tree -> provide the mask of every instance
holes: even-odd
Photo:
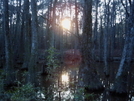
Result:
[[[6,60],[5,64],[6,76],[5,83],[8,85],[12,85],[14,82],[14,73],[13,62],[12,49],[11,38],[11,34],[9,32],[9,9],[8,0],[4,0],[3,2],[4,12],[4,17],[3,15],[4,23],[4,28],[3,32],[4,30],[5,42],[5,60]]]
[[[31,44],[31,40],[30,36],[31,38],[30,25],[31,27],[30,18],[31,18],[29,12],[29,0],[24,0],[24,4],[23,15],[23,19],[21,20],[25,21],[22,23],[24,23],[23,30],[23,37],[22,37],[24,41],[23,45],[24,44],[25,45],[21,47],[24,47],[24,59],[22,67],[24,70],[24,68],[28,68],[28,65],[30,57],[30,50]]]
[[[88,91],[89,90],[98,90],[103,89],[103,87],[100,81],[99,82],[99,78],[96,70],[94,67],[94,62],[92,58],[92,52],[91,54],[92,44],[92,38],[91,40],[92,36],[92,0],[84,0],[83,17],[84,15],[83,20],[83,29],[81,46],[82,58],[82,63],[79,70],[79,85],[83,87]]]
[[[131,0],[129,1],[130,5],[130,12],[128,16],[128,18],[126,18],[126,22],[128,26],[127,27],[127,31],[125,37],[125,42],[122,54],[122,56],[118,70],[117,74],[116,75],[115,82],[113,86],[112,91],[119,94],[124,94],[128,93],[127,90],[127,83],[128,83],[127,81],[128,71],[131,67],[132,54],[133,50],[134,36],[134,1],[131,2]],[[126,10],[126,15],[127,14],[128,14],[127,11],[128,13],[127,9],[129,9],[124,6]],[[123,6],[124,4],[122,0]]]
[[[109,19],[110,21],[109,17],[110,19],[110,7],[109,9],[110,0],[109,0],[107,4],[106,1],[106,0],[105,1],[105,8],[106,6],[105,13],[104,17],[105,15],[104,20],[105,18],[104,24],[105,28],[104,29],[104,39],[103,37],[104,45],[104,64],[105,64],[104,68],[104,72],[106,76],[109,76],[109,72],[108,63],[108,34],[110,23]]]
[[[31,44],[32,42],[31,46],[31,50],[30,61],[28,66],[29,78],[29,82],[35,85],[36,83],[36,72],[37,62],[38,56],[37,58],[38,54],[38,50],[37,52],[38,48],[38,39],[37,41],[38,37],[37,33],[38,35],[37,26],[37,7],[36,0],[31,0],[31,9],[32,13],[31,18],[32,16],[32,22],[31,20],[32,24],[32,38],[31,42],[32,40]]]

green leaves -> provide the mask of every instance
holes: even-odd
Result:
[[[20,87],[16,87],[14,92],[13,93],[11,97],[11,101],[28,101],[33,98],[37,96],[36,95],[35,89],[33,85],[29,83],[28,83],[24,85],[23,85]]]
[[[57,58],[56,60],[56,55],[58,55],[58,51],[57,53],[56,50],[54,47],[50,47],[47,51],[48,52],[47,61],[47,71],[49,74],[53,74],[58,67],[59,67],[59,62]]]

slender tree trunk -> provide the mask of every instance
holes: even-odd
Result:
[[[5,62],[6,76],[5,82],[8,86],[9,85],[14,83],[14,74],[13,71],[14,73],[13,63],[12,48],[10,36],[11,38],[11,36],[9,32],[9,13],[8,9],[9,11],[8,6],[8,0],[4,0],[3,2],[4,10],[4,28],[5,42],[5,56],[6,62]]]
[[[79,36],[79,31],[78,18],[78,7],[77,0],[75,0],[75,31],[76,29],[75,36],[76,34],[75,38],[74,36],[75,40],[74,48],[77,49],[79,44],[78,42],[78,38],[76,36],[80,37]],[[70,8],[70,10],[71,10],[71,9]]]
[[[57,0],[54,0],[53,7],[53,17],[51,18],[53,18],[52,22],[52,26],[51,39],[51,45],[50,43],[51,47],[55,47],[55,40],[56,26],[56,6]]]
[[[35,6],[37,6],[36,2],[38,1],[35,0],[31,0],[31,4],[32,16],[32,42],[31,51],[31,55],[29,64],[28,68],[29,74],[29,82],[35,85],[36,83],[36,74],[37,62],[38,50],[37,52],[38,46],[38,42],[37,39],[38,39],[37,35],[38,37],[37,33],[38,35],[37,28],[37,7]]]
[[[110,59],[113,60],[114,55],[113,57],[114,53],[114,44],[115,40],[116,26],[116,4],[117,3],[113,2],[112,10],[111,21],[111,25],[110,23],[111,27],[111,34],[110,38],[111,36],[110,43]]]
[[[30,52],[31,38],[29,37],[31,37],[30,33],[31,35],[30,30],[30,26],[32,26],[28,24],[30,24],[29,11],[29,0],[25,0],[24,3],[23,15],[24,19],[24,31],[23,29],[24,33],[23,31],[24,39],[24,61],[23,62],[22,69],[24,69],[28,68],[28,65],[30,57]]]
[[[105,12],[105,16],[104,20],[105,18],[104,23],[105,21],[104,27],[105,25],[104,34],[104,40],[103,38],[104,42],[104,72],[106,76],[109,76],[109,72],[108,61],[108,52],[109,54],[108,49],[108,36],[109,32],[108,34],[109,28],[109,20],[110,22],[109,17],[110,15],[109,12],[110,7],[109,9],[110,0],[108,2],[108,3],[107,5],[105,0],[105,7],[106,7]]]
[[[93,40],[92,38],[93,42],[92,41],[93,45],[92,54],[93,59],[97,59],[94,57],[96,57],[95,55],[97,48],[97,43],[98,45],[97,39],[98,33],[97,29],[98,31],[98,17],[97,19],[98,15],[98,0],[96,0],[95,5],[95,11],[96,9],[95,16],[95,20],[94,27],[93,36]]]
[[[48,7],[47,18],[48,16],[47,21],[47,25],[46,30],[47,36],[46,34],[47,40],[46,42],[47,46],[46,44],[46,48],[47,50],[50,46],[51,42],[51,33],[50,29],[51,19],[51,10],[50,12],[51,8],[50,5],[52,4],[49,4]]]
[[[103,50],[102,52],[103,48],[102,50],[103,46],[103,32],[102,23],[103,25],[102,20],[102,16],[100,19],[100,26],[101,24],[100,28],[99,39],[99,61],[102,61],[103,57]]]
[[[20,54],[22,54],[21,51],[21,43],[20,45],[21,41],[21,12],[20,14],[21,10],[21,5],[22,1],[21,0],[17,0],[18,4],[17,8],[18,6],[17,13],[17,17],[16,26],[17,24],[16,30],[17,38],[16,36],[17,40],[16,38],[16,43],[18,43],[16,47],[16,51],[17,53],[16,56],[17,54],[17,59],[20,59],[18,60],[22,62],[22,58]]]

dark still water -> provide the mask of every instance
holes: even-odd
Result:
[[[62,68],[63,69],[58,70],[57,74],[54,79],[55,80],[50,81],[48,80],[44,80],[44,76],[43,76],[40,78],[41,86],[45,86],[44,87],[49,89],[48,97],[50,97],[50,95],[52,95],[52,99],[49,101],[86,101],[84,100],[87,96],[90,100],[85,100],[88,101],[134,101],[133,84],[134,77],[133,76],[134,75],[133,72],[131,77],[129,77],[129,81],[130,79],[131,81],[128,88],[130,89],[130,94],[127,96],[115,96],[111,95],[109,91],[110,89],[113,85],[117,70],[119,66],[119,63],[117,62],[113,62],[109,63],[108,67],[109,67],[110,76],[108,77],[105,76],[103,71],[104,65],[105,64],[97,62],[94,67],[95,68],[96,68],[99,74],[101,80],[105,88],[105,90],[100,92],[93,92],[85,95],[83,92],[84,92],[83,88],[77,86],[78,84],[78,79],[79,65],[69,66],[71,67],[63,65]]]

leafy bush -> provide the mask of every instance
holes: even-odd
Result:
[[[56,75],[56,73],[55,73],[57,69],[59,66],[59,61],[60,60],[56,59],[56,55],[58,55],[58,51],[57,53],[56,50],[54,47],[50,47],[47,51],[48,52],[47,61],[47,66],[46,70],[48,73],[49,74],[52,76],[52,74],[54,78]],[[51,78],[49,75],[49,80]]]
[[[37,97],[34,86],[31,84],[29,83],[20,87],[16,87],[11,97],[11,100],[14,101],[30,101],[32,99],[36,99],[36,95]]]

